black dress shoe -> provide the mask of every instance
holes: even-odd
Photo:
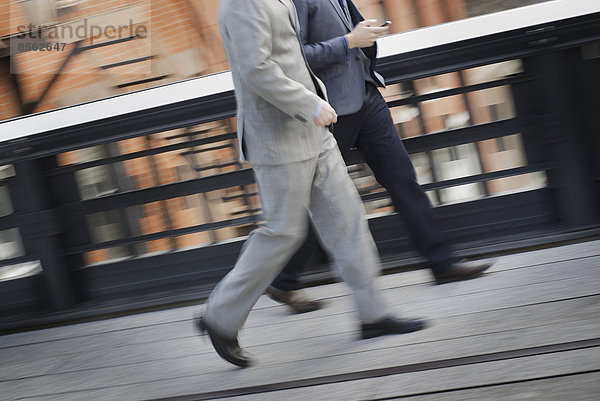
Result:
[[[279,289],[273,286],[269,286],[266,291],[270,298],[280,303],[288,305],[294,313],[304,313],[314,311],[319,309],[323,306],[321,301],[308,298],[299,290],[295,291],[287,291]]]
[[[214,348],[220,357],[229,362],[240,367],[247,367],[253,364],[254,362],[250,354],[243,350],[239,345],[237,337],[232,339],[231,338],[227,338],[217,333],[207,325],[205,320],[200,316],[198,316],[194,319],[196,328],[203,334],[208,333],[209,337]]]
[[[366,324],[362,324],[361,329],[361,338],[365,339],[392,334],[400,334],[418,331],[425,327],[425,322],[417,319],[401,319],[390,317],[386,317],[373,323]]]
[[[445,271],[435,274],[435,279],[437,284],[442,284],[457,281],[472,279],[480,276],[490,267],[496,262],[488,259],[487,261],[457,262],[450,265]]]

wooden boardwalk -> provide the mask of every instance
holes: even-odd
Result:
[[[422,332],[358,341],[358,328],[347,286],[337,283],[308,289],[311,296],[327,299],[327,306],[319,311],[303,315],[290,315],[285,308],[264,297],[259,300],[241,334],[241,343],[258,358],[258,365],[247,369],[238,369],[220,360],[206,338],[199,338],[192,328],[191,317],[200,307],[187,307],[10,335],[0,337],[0,400],[153,400],[160,399],[189,400],[221,399],[226,400],[386,400],[390,399],[459,401],[472,400],[600,400],[600,240],[502,256],[487,276],[471,281],[433,287],[428,271],[414,271],[381,277],[378,282],[392,308],[403,316],[426,317],[431,326]]]

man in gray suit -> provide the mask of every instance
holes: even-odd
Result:
[[[266,222],[264,226],[252,232],[235,266],[216,287],[209,297],[204,315],[195,320],[201,332],[207,332],[217,353],[228,362],[244,367],[251,365],[252,359],[239,345],[237,336],[254,304],[305,238],[309,217],[352,291],[357,307],[363,338],[416,331],[424,327],[423,321],[392,318],[374,287],[374,280],[380,270],[380,261],[365,218],[363,205],[347,171],[333,136],[326,127],[335,122],[338,117],[326,100],[326,89],[308,67],[298,36],[299,29],[295,7],[291,0],[221,0],[219,8],[219,23],[222,37],[231,68],[236,93],[238,136],[243,155],[253,166]]]
[[[347,159],[352,148],[358,148],[380,184],[386,188],[398,213],[402,217],[417,250],[428,259],[434,278],[438,284],[474,278],[481,275],[491,265],[490,261],[474,262],[463,262],[455,260],[451,255],[451,250],[441,231],[436,227],[428,199],[416,180],[413,165],[399,137],[387,105],[377,88],[385,86],[383,77],[375,71],[377,48],[375,41],[388,29],[377,26],[374,20],[365,20],[351,0],[293,0],[297,9],[304,52],[311,68],[324,83],[328,91],[329,101],[340,117],[332,129],[343,156]],[[271,297],[290,306],[297,312],[313,310],[319,306],[314,301],[303,298],[297,290],[300,286],[298,276],[302,267],[302,256],[296,254],[268,290]],[[309,238],[309,242],[319,246],[315,239]],[[306,259],[307,248],[306,244],[302,249]]]

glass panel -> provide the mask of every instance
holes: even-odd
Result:
[[[0,180],[8,178],[15,176],[14,166],[10,165],[3,165],[1,166],[0,167]]]
[[[465,79],[465,83],[468,85],[472,85],[497,80],[519,73],[523,72],[522,60],[511,60],[508,61],[492,64],[465,70],[463,72]]]
[[[74,171],[81,198],[85,200],[109,195],[113,193],[132,191],[240,170],[249,167],[247,163],[239,163],[239,152],[235,135],[235,119],[228,119],[153,134],[61,154],[56,158],[60,166],[76,166],[83,163],[129,155],[129,159]],[[257,223],[253,221],[261,212],[256,185],[236,186],[215,191],[91,214],[85,218],[94,244],[184,228],[245,217],[250,217],[250,222],[234,226],[134,244],[107,248],[85,253],[85,260],[88,265],[103,263],[120,258],[139,256],[225,241],[247,235]]]
[[[3,260],[15,258],[25,255],[24,250],[19,230],[18,228],[11,229],[0,231],[0,260]]]
[[[419,103],[392,107],[391,113],[400,137],[405,138],[478,124],[487,123],[515,117],[516,115],[511,86],[507,85],[425,101]],[[418,181],[422,184],[461,177],[525,166],[527,162],[520,133],[495,139],[438,150],[431,152],[434,166],[432,171],[428,154],[412,155]],[[452,88],[460,87],[463,80],[465,85],[479,84],[504,78],[522,72],[523,68],[521,60],[512,60],[466,70],[456,73],[445,74],[391,86],[382,92],[388,102],[414,96],[434,93]],[[545,185],[545,173],[538,173],[505,178],[484,183],[476,183],[426,193],[433,204],[464,201],[487,195],[540,187]]]
[[[461,87],[460,75],[455,72],[451,73],[443,74],[425,78],[415,80],[413,83],[415,89],[416,95],[422,95],[460,87]]]
[[[410,155],[415,171],[418,183],[422,185],[434,182],[434,178],[433,169],[431,165],[431,161],[430,154],[426,153],[415,153],[417,154]],[[429,191],[425,193],[429,199],[429,200],[432,205],[437,205],[439,201],[436,191]]]
[[[430,183],[434,181],[433,173],[429,157],[427,153],[417,153],[410,156],[414,167],[416,172],[417,180],[421,185]]]
[[[37,261],[33,262],[30,262],[8,266],[0,267],[0,281],[7,281],[26,277],[38,274],[42,272],[41,264]]]
[[[0,217],[8,215],[13,213],[14,210],[12,204],[10,196],[10,194],[7,187],[0,186]]]
[[[481,173],[481,168],[479,161],[477,149],[474,144],[465,144],[456,146],[434,150],[432,152],[435,170],[438,180],[446,180],[468,176]]]
[[[490,172],[525,166],[527,165],[527,162],[522,142],[521,133],[479,142],[478,147],[481,155],[482,163],[485,172]]]
[[[437,179],[441,181],[470,176],[482,173],[477,149],[474,143],[461,145],[432,151],[432,155]],[[444,203],[470,200],[479,198],[485,194],[482,184],[467,184],[469,185],[458,186],[440,190],[440,201]]]
[[[417,106],[413,105],[404,105],[390,108],[393,120],[401,138],[407,138],[422,135],[423,133],[419,117],[420,112]]]
[[[348,167],[348,172],[356,187],[360,195],[374,195],[385,192],[385,190],[376,180],[371,170],[366,163],[362,163]],[[381,199],[369,200],[364,203],[367,215],[372,215],[382,213],[393,212],[393,207],[390,198],[387,196]]]
[[[425,101],[420,103],[421,111],[423,115],[425,125],[425,129],[427,133],[437,132],[466,126],[470,125],[471,117],[466,105],[465,99],[463,95],[456,95],[437,99]]]
[[[467,93],[471,109],[473,124],[478,124],[496,121],[515,117],[515,112],[511,86],[502,86],[474,92]]]
[[[521,133],[484,141],[479,142],[478,145],[481,156],[482,164],[485,172],[491,172],[526,166],[528,164],[526,158]],[[546,185],[546,176],[544,172],[538,172],[534,173],[499,179],[490,181],[486,183],[489,194],[497,194],[541,188]]]
[[[514,193],[527,191],[544,188],[547,186],[547,176],[544,171],[532,173],[492,180],[487,183],[490,193],[494,195],[504,195]]]
[[[224,222],[238,218],[249,217],[259,220],[261,211],[256,185],[240,186],[161,201],[88,215],[86,219],[94,244],[137,236],[159,233],[166,231],[188,228],[216,222]],[[100,263],[105,260],[171,251],[225,241],[245,236],[255,227],[257,222],[251,221],[214,230],[201,231],[180,236],[163,238],[136,244],[112,247],[86,253],[85,259],[88,265]]]
[[[510,86],[501,86],[467,93],[428,100],[419,103],[390,107],[393,120],[401,137],[405,138],[478,124],[496,121],[511,118],[515,116],[513,97]],[[457,73],[446,74],[427,78],[414,81],[412,85],[407,83],[392,85],[382,92],[386,100],[390,102],[416,95],[431,94],[445,90],[462,86],[460,77],[464,75],[465,85],[475,84],[499,79],[522,71],[522,64],[520,60],[516,60],[475,68]]]
[[[117,192],[118,190],[111,175],[109,168],[105,166],[99,166],[77,171],[75,174],[79,189],[81,198],[83,200],[91,199]]]
[[[388,85],[384,88],[378,88],[384,98],[389,102],[402,99],[407,98],[414,95],[414,87],[412,82],[402,82],[400,83]]]
[[[392,117],[400,136],[406,138],[422,135],[426,133],[431,133],[468,126],[472,124],[472,118],[467,106],[465,95],[455,95],[446,97],[424,101],[413,105],[406,105],[391,107],[390,109]]]
[[[114,177],[108,166],[98,166],[74,172],[82,200],[91,199],[113,193],[118,191],[118,187],[116,186]],[[83,149],[65,154],[59,156],[59,163],[64,164],[73,164],[101,160],[111,156],[106,145],[102,145]]]
[[[112,210],[110,211],[90,214],[86,216],[86,220],[93,243],[98,243],[126,238],[126,231],[125,221],[118,210]],[[134,253],[126,246],[119,246],[103,250],[100,252],[89,253],[86,257],[87,263],[95,263],[105,259],[115,259],[130,256]]]
[[[465,202],[482,198],[484,196],[483,183],[474,183],[439,190],[441,201],[443,204]]]
[[[97,146],[58,155],[58,163],[63,166],[79,164],[104,159],[115,156],[145,152],[170,146],[177,146],[176,150],[137,157],[119,162],[76,171],[75,174],[82,199],[90,199],[116,192],[146,188],[248,168],[248,164],[239,162],[239,152],[236,139],[221,139],[220,135],[232,133],[232,123],[228,121],[218,121],[216,122],[163,132],[144,137],[133,138],[108,145]],[[205,144],[193,146],[192,141],[207,140]]]

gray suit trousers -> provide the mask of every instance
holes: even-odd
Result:
[[[241,328],[258,299],[305,239],[308,223],[307,216],[311,218],[324,246],[329,252],[344,281],[351,287],[361,323],[369,323],[381,319],[388,313],[381,296],[375,289],[374,282],[380,271],[379,257],[364,214],[364,208],[355,187],[347,173],[345,164],[333,137],[327,132],[324,136],[323,152],[316,158],[299,162],[273,166],[253,165],[267,224],[251,233],[235,266],[215,288],[208,300],[205,315],[207,322],[224,336],[234,337]]]

